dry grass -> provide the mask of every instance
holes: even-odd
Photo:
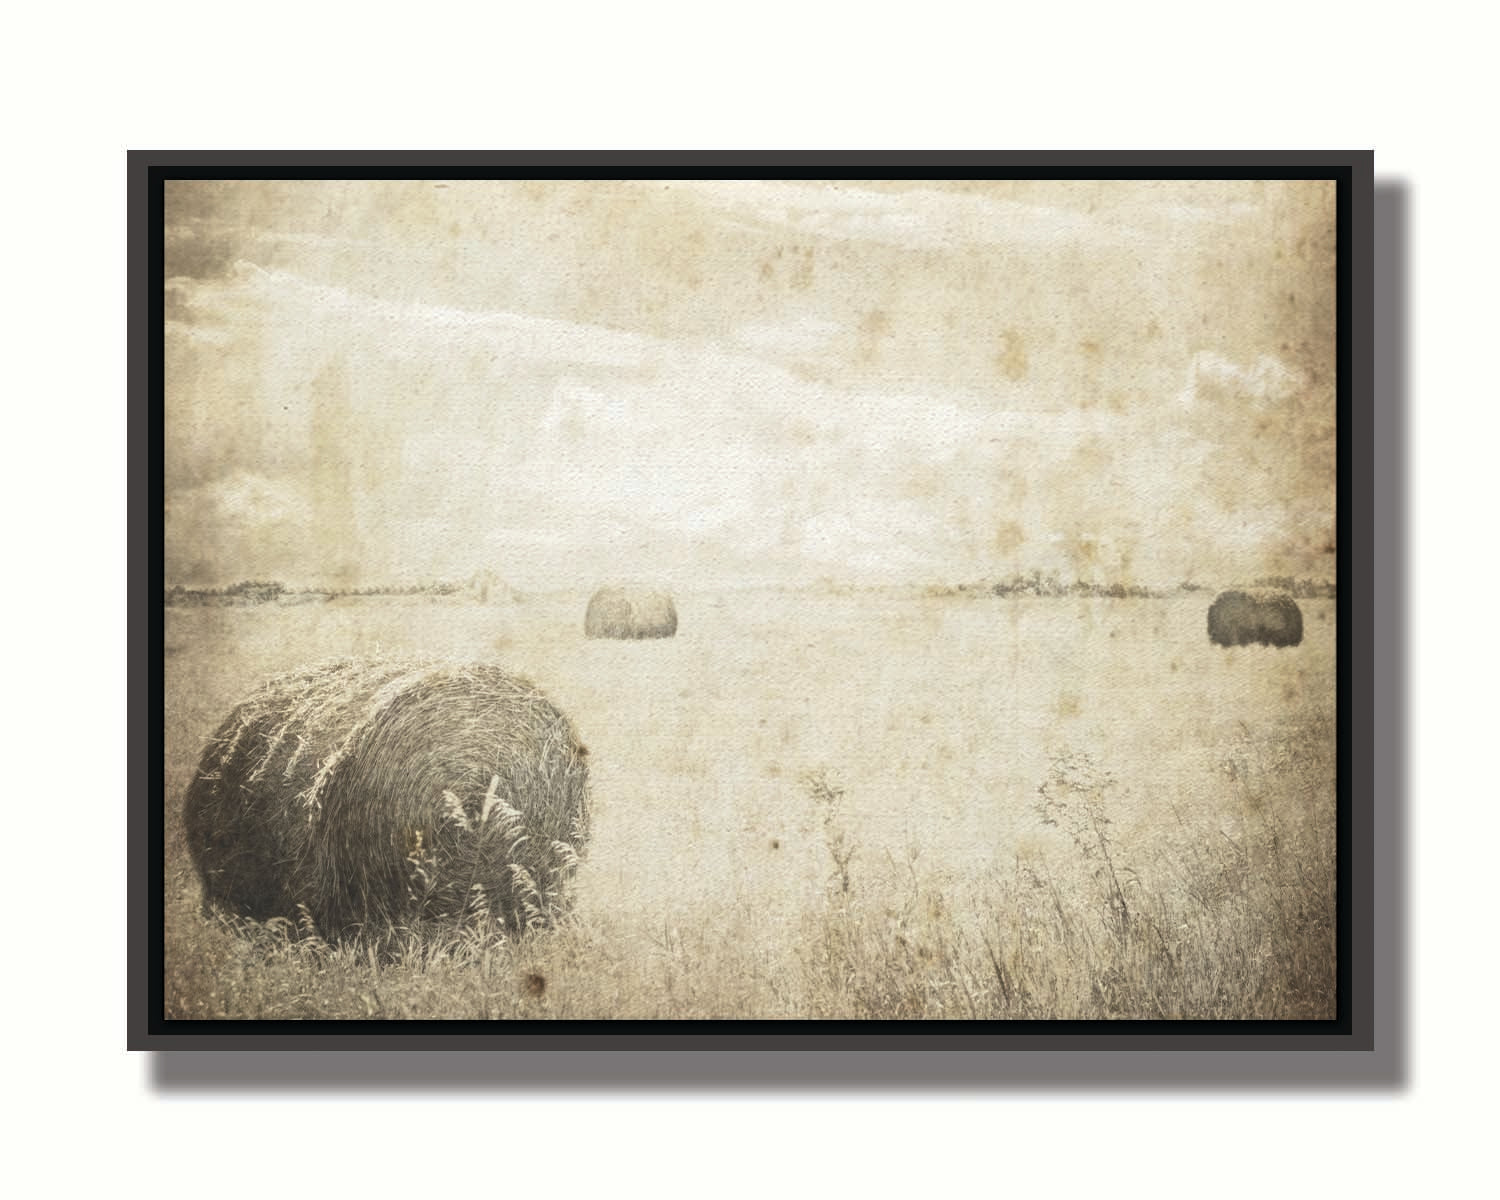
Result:
[[[1334,764],[1331,623],[1311,601],[1309,639],[1288,653],[1228,655],[1204,642],[1198,602],[948,601],[928,598],[694,602],[703,615],[645,676],[631,647],[579,638],[574,597],[510,613],[506,647],[588,731],[596,823],[575,909],[540,937],[477,924],[396,939],[387,957],[301,935],[296,920],[204,922],[188,857],[169,828],[166,998],[170,1018],[610,1019],[807,1018],[967,1019],[1332,1017],[1334,996]],[[493,607],[473,613],[414,610],[187,610],[171,635],[183,649],[168,662],[168,782],[186,780],[195,729],[209,729],[220,690],[309,642],[357,646],[408,639],[472,653],[494,638]]]
[[[1067,830],[1077,858],[1017,857],[1011,871],[946,888],[922,879],[913,868],[903,889],[892,880],[878,897],[836,903],[808,925],[811,1014],[821,1017],[959,1019],[1329,1019],[1334,1015],[1335,960],[1334,828],[1324,819],[1300,820],[1282,810],[1291,797],[1241,792],[1232,831],[1184,825],[1178,837],[1141,862],[1121,856],[1109,833],[1109,782],[1092,763],[1069,755],[1038,789],[1038,808]]]

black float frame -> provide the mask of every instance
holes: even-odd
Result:
[[[1368,1082],[1393,1081],[1405,1071],[1399,972],[1382,980],[1387,1008],[1376,1045],[1376,819],[1389,834],[1401,821],[1400,780],[1389,780],[1376,803],[1375,485],[1376,481],[1375,274],[1376,194],[1372,151],[1222,152],[853,152],[573,152],[131,151],[127,157],[128,269],[128,633],[127,1048],[134,1050],[797,1051],[827,1061],[823,1051],[1198,1051],[1218,1062],[1225,1051],[1289,1052],[1378,1051],[1354,1073]],[[1317,178],[1337,181],[1337,381],[1338,1003],[1334,1021],[942,1022],[574,1022],[289,1022],[164,1021],[163,1016],[163,677],[161,595],[163,540],[163,182],[175,178],[546,178],[651,178],[665,172],[675,177],[850,178]],[[1381,311],[1383,337],[1404,337],[1404,297],[1391,297]],[[1401,738],[1405,702],[1396,696],[1381,709],[1381,737]],[[1402,422],[1400,380],[1391,379],[1379,397],[1385,420]],[[1381,369],[1404,374],[1404,352],[1388,346]],[[1404,962],[1401,929],[1387,929],[1382,943]],[[1405,637],[1386,629],[1386,653],[1401,654]],[[1353,1063],[1345,1063],[1327,1074],[1348,1077]],[[1047,1067],[1026,1072],[1046,1081]]]

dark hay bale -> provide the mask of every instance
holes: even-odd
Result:
[[[635,588],[605,587],[595,593],[588,606],[585,622],[585,634],[590,638],[642,639],[674,636],[677,628],[677,614],[672,599],[663,592]]]
[[[1215,644],[1226,646],[1261,644],[1280,647],[1300,645],[1303,634],[1303,618],[1295,599],[1287,592],[1277,589],[1237,589],[1221,592],[1209,609],[1207,620],[1209,637]]]
[[[238,706],[209,742],[186,794],[184,820],[190,850],[203,882],[205,901],[257,919],[295,918],[304,904],[324,938],[382,938],[392,930],[459,924],[488,914],[515,932],[545,925],[566,901],[567,886],[589,834],[586,760],[570,721],[533,685],[490,664],[372,663],[343,660],[280,676]]]

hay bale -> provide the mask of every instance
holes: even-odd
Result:
[[[585,618],[585,634],[590,638],[644,639],[674,636],[677,628],[677,614],[672,598],[663,592],[633,587],[605,587],[597,591],[590,600]]]
[[[341,660],[277,677],[236,708],[208,744],[185,798],[184,819],[190,851],[202,879],[205,900],[261,920],[279,916],[295,919],[304,904],[325,938],[380,938],[394,928],[418,928],[431,921],[455,926],[485,909],[514,931],[544,925],[566,900],[566,885],[589,836],[586,756],[568,719],[533,685],[492,665]]]
[[[1303,635],[1303,618],[1295,599],[1287,592],[1277,589],[1230,589],[1219,594],[1208,611],[1208,634],[1213,643],[1224,646],[1259,644],[1281,647],[1299,645]]]

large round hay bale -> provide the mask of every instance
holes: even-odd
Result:
[[[585,617],[585,634],[590,638],[644,639],[674,636],[677,628],[677,613],[671,597],[660,591],[631,587],[605,587],[597,591],[590,600]]]
[[[207,745],[185,800],[184,821],[191,854],[202,879],[205,900],[258,919],[296,916],[304,904],[325,938],[381,937],[394,928],[419,928],[436,921],[455,927],[474,913],[488,911],[515,931],[544,924],[565,900],[567,882],[590,833],[586,757],[570,722],[535,686],[492,665],[420,662],[370,663],[344,660],[280,676],[238,706]]]
[[[1303,635],[1303,618],[1296,601],[1289,593],[1276,589],[1230,589],[1219,594],[1207,613],[1208,634],[1213,643],[1224,646],[1259,644],[1281,647],[1299,645]]]

